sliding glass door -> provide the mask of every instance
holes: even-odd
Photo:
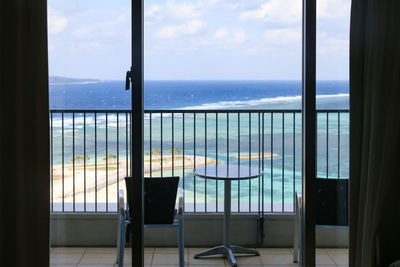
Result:
[[[316,91],[317,95],[316,102],[317,113],[316,118],[316,143],[315,188],[316,218],[315,223],[316,265],[329,265],[348,266],[349,223],[349,208],[348,204],[349,194],[349,128],[350,124],[349,117],[349,47],[350,25],[350,12],[351,0],[328,1],[316,0],[316,72]]]
[[[346,228],[323,229],[319,227],[319,209],[325,202],[319,193],[330,188],[319,188],[319,180],[345,180],[348,176],[348,94],[346,57],[349,1],[343,0],[336,2],[317,0],[290,0],[290,8],[280,0],[261,1],[160,1],[144,5],[144,0],[127,0],[116,3],[105,1],[49,1],[50,134],[51,178],[51,239],[53,263],[91,264],[114,263],[117,234],[117,220],[109,222],[119,209],[119,189],[125,189],[125,177],[133,176],[133,221],[131,234],[132,252],[125,255],[126,264],[144,266],[144,177],[179,175],[185,194],[184,208],[192,217],[224,212],[223,183],[193,177],[193,168],[222,164],[254,167],[262,171],[264,175],[256,180],[232,182],[232,213],[253,215],[256,235],[247,237],[257,247],[275,246],[282,236],[264,237],[264,231],[272,227],[263,219],[281,212],[289,216],[301,208],[295,240],[301,234],[300,262],[303,267],[318,264],[339,265],[331,254],[325,253],[331,261],[323,262],[314,248],[346,247]],[[335,214],[342,214],[345,210],[342,195],[347,193],[341,182],[335,183],[334,187]],[[148,109],[144,115],[144,70],[147,75]],[[144,22],[147,29],[146,63],[144,67]],[[188,231],[187,236],[197,246],[196,233]],[[99,253],[91,248],[96,246],[110,247]],[[272,264],[267,255],[261,264]],[[232,240],[243,234],[233,231]],[[303,61],[301,66],[300,48],[302,44]],[[222,236],[207,236],[218,241]],[[345,227],[343,220],[334,222]],[[291,243],[287,237],[284,247]],[[62,262],[67,257],[72,261]],[[71,249],[66,246],[80,247]]]
[[[303,189],[298,199],[302,203],[298,207],[303,210],[299,217],[302,223],[301,238],[302,236],[300,259],[301,266],[329,265],[336,266],[348,266],[348,192],[349,164],[349,88],[348,78],[349,62],[349,43],[350,1],[345,0],[333,2],[320,0],[303,0],[303,149]],[[300,220],[296,216],[296,223]]]
[[[132,128],[131,115],[131,94],[125,90],[125,72],[127,67],[131,65],[131,0],[109,1],[48,0],[48,36],[50,85],[49,83],[50,166],[50,193],[50,244],[50,257],[51,265],[113,265],[116,261],[116,252],[118,219],[117,215],[120,189],[126,192],[124,177],[131,175],[130,149]],[[130,264],[130,253],[126,254],[125,263]]]

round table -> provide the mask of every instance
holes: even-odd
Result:
[[[237,266],[236,259],[235,261],[234,253],[239,254],[245,254],[259,256],[259,252],[258,251],[231,244],[231,180],[246,180],[260,177],[263,173],[257,168],[253,168],[243,165],[221,165],[219,164],[214,166],[207,166],[194,169],[193,172],[195,176],[207,179],[222,180],[224,181],[224,244],[193,255],[197,259],[201,257],[221,254],[227,257],[232,266]]]

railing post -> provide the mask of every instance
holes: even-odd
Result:
[[[168,113],[172,114],[172,148],[175,149],[175,131],[182,130],[182,138],[183,159],[187,153],[194,152],[195,162],[198,149],[197,142],[197,130],[204,131],[204,155],[206,159],[210,156],[209,149],[209,142],[210,136],[208,132],[210,114],[215,113],[215,157],[218,165],[219,156],[218,154],[219,150],[218,143],[220,122],[226,123],[226,161],[229,162],[229,158],[230,152],[229,145],[232,141],[232,136],[230,132],[230,113],[234,113],[238,114],[237,129],[233,130],[237,133],[238,157],[240,154],[242,145],[241,138],[241,117],[242,113],[247,113],[249,121],[248,130],[248,145],[248,154],[249,160],[246,164],[252,165],[252,145],[254,141],[252,136],[252,114],[258,115],[258,137],[253,138],[258,138],[258,165],[260,170],[264,170],[264,166],[272,171],[271,172],[268,183],[271,181],[271,190],[265,200],[264,178],[259,178],[258,183],[258,217],[262,218],[264,213],[265,205],[270,203],[271,209],[267,212],[279,212],[283,211],[287,212],[286,207],[285,199],[283,191],[292,186],[294,192],[296,189],[296,160],[297,156],[296,139],[297,130],[296,129],[298,117],[295,115],[300,114],[300,110],[290,110],[280,111],[272,110],[268,111],[254,110],[198,110],[194,111],[172,110],[151,110],[144,112],[150,115],[145,118],[150,118],[150,151],[153,146],[153,121],[155,113],[159,114]],[[128,163],[129,143],[129,111],[123,110],[51,110],[49,116],[51,128],[50,129],[51,136],[50,145],[51,164],[55,165],[53,157],[58,155],[62,158],[60,169],[62,181],[60,181],[60,190],[63,185],[62,198],[62,207],[61,212],[74,211],[76,212],[80,210],[70,205],[76,202],[68,203],[67,198],[75,199],[75,195],[81,192],[84,194],[84,212],[94,211],[87,202],[87,190],[93,190],[95,207],[94,205],[94,210],[97,213],[99,205],[97,198],[98,191],[104,186],[102,180],[98,179],[103,170],[98,171],[97,160],[97,154],[101,155],[106,154],[105,179],[104,183],[107,187],[112,183],[108,179],[107,171],[112,171],[109,167],[108,150],[109,141],[114,138],[113,126],[108,121],[110,114],[117,114],[117,127],[116,131],[117,153],[117,188],[119,188],[118,182],[120,173],[119,166],[119,153],[121,152],[119,146],[120,133],[119,125],[121,120],[119,114],[125,113],[125,129],[121,131],[125,133],[125,149],[127,163]],[[318,110],[317,113],[326,115],[327,125],[321,128],[326,131],[331,139],[333,134],[338,133],[338,142],[337,146],[338,152],[337,158],[338,162],[337,170],[339,179],[341,166],[340,157],[341,141],[341,113],[348,112],[348,110]],[[274,176],[274,160],[273,153],[277,148],[273,146],[275,138],[282,139],[282,172],[282,187],[273,184]],[[78,166],[74,158],[80,154],[76,151],[81,151],[78,146],[79,142],[78,138],[83,132],[83,154],[84,152],[83,165],[84,170],[83,179],[84,187],[82,191],[80,187],[80,183],[76,183],[76,188],[72,189],[75,183],[70,183],[68,179],[75,180],[77,176]],[[88,140],[93,140],[94,137],[94,143],[94,190],[86,187],[93,181],[87,180],[87,176],[86,172],[87,168],[87,162],[86,153],[93,150],[93,142]],[[193,115],[193,146],[188,152],[185,143],[185,136],[187,132],[185,124],[187,114]],[[252,194],[257,194],[257,191],[252,190],[250,181],[248,192],[241,190],[241,184],[238,184],[238,196],[248,194],[249,209],[241,210],[240,200],[238,202],[238,212],[242,213],[247,212],[252,212]],[[205,184],[204,192],[206,192],[205,205],[204,209],[195,207],[195,212],[208,212],[208,204],[211,204],[208,197],[209,191],[215,189],[210,187],[210,184]],[[278,208],[273,204],[274,200],[273,189],[277,190],[282,190],[282,209]],[[66,171],[68,166],[65,162],[65,157],[69,157],[71,152],[73,157],[71,168],[76,171],[71,172],[71,177]],[[293,171],[292,185],[284,184],[285,180],[285,174],[289,169]],[[172,154],[173,166],[173,170],[176,175],[176,168],[182,168],[183,177],[185,172],[185,162],[180,166],[176,164],[176,158]],[[196,197],[203,188],[196,185],[195,180],[193,180],[194,196],[194,205],[196,206],[197,199]],[[197,114],[204,113],[204,128],[199,129],[197,123]],[[290,152],[288,155],[288,145],[293,145],[292,152],[293,159],[292,164],[285,169],[285,165],[290,157]],[[218,197],[220,193],[218,190],[218,182],[215,182],[215,188],[216,192],[215,197],[215,211],[220,212],[218,205]],[[177,129],[175,117],[176,112],[182,114],[182,128]],[[329,121],[328,116],[333,113],[337,114],[337,128],[337,132],[332,129],[336,124]],[[270,146],[271,158],[265,159],[265,142],[269,142]],[[61,127],[56,130],[61,130],[61,139],[57,143],[53,140],[55,135],[54,130],[57,127]],[[54,125],[54,114],[60,113],[61,125],[57,126]],[[281,121],[282,123],[282,133],[276,134],[276,129],[275,125]],[[293,144],[287,143],[284,139],[292,131]],[[98,134],[98,128],[105,133],[105,139],[97,140]],[[68,146],[64,139],[69,140],[72,136],[72,151],[67,150]],[[87,118],[88,114],[92,119],[92,113],[94,118],[94,125],[87,125]],[[114,209],[109,209],[110,205],[115,203],[106,202],[106,207],[103,211],[114,212]],[[221,113],[227,116],[226,121],[221,121],[219,117]],[[105,122],[99,119],[97,114],[105,114]],[[53,184],[55,174],[53,174],[55,166],[51,171],[51,184]],[[68,126],[70,116],[65,117],[65,114],[71,114],[72,122],[71,126]],[[79,119],[83,119],[83,127],[76,125]],[[285,129],[287,123],[292,123],[292,129],[289,130]],[[94,128],[94,133],[88,134],[87,127]],[[289,113],[293,115],[292,122],[289,122],[287,118]],[[70,135],[66,127],[72,127],[72,132]],[[105,123],[107,127],[104,132],[102,123]],[[51,188],[52,197],[55,197],[53,188]],[[282,118],[276,116],[275,113],[282,114]],[[128,164],[126,164],[126,175],[128,175]],[[72,191],[76,192],[73,196],[68,193]],[[264,140],[265,136],[269,136],[270,140]],[[270,160],[266,167],[265,165],[265,160]],[[327,141],[327,152],[330,147]],[[183,180],[183,187],[187,183]],[[107,194],[108,199],[113,196]],[[52,209],[58,211],[57,206]],[[239,163],[244,161],[238,158]],[[264,113],[269,113],[267,118]],[[159,121],[156,121],[156,125],[159,125]],[[150,153],[150,159],[152,159],[152,153]],[[321,157],[325,159],[326,154]],[[54,199],[51,204],[54,205]]]

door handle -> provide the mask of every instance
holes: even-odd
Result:
[[[129,69],[126,73],[126,79],[125,90],[129,90],[130,88],[130,82],[133,82],[133,69],[131,66],[130,71]]]

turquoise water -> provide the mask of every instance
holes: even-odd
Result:
[[[185,114],[185,125],[181,114],[175,114],[172,128],[172,114],[164,114],[161,122],[160,114],[153,114],[151,122],[151,149],[163,150],[163,156],[170,156],[168,150],[173,147],[181,150],[181,154],[211,157],[218,160],[219,164],[237,164],[261,168],[264,172],[264,178],[250,181],[233,182],[232,187],[233,210],[254,211],[258,209],[259,191],[263,192],[264,200],[260,199],[264,204],[265,211],[284,212],[293,210],[293,191],[301,189],[301,114],[285,113],[283,118],[282,114],[264,113],[264,126],[262,116],[257,113],[250,114],[244,113],[239,116],[235,113],[229,115],[229,124],[226,114],[218,114],[218,125],[215,114],[207,114],[207,120],[204,114],[196,114],[196,129],[194,125],[194,114]],[[317,156],[317,172],[319,177],[338,178],[348,178],[348,167],[349,157],[348,152],[349,120],[348,113],[333,113],[328,115],[328,129],[326,112],[318,115]],[[205,211],[207,202],[207,211],[221,210],[223,202],[223,184],[193,177],[191,169],[181,170],[154,172],[152,176],[178,175],[184,178],[185,196],[188,210]],[[94,114],[86,113],[86,140],[84,140],[83,114],[75,114],[75,125],[72,125],[72,115],[67,112],[64,116],[64,163],[69,164],[73,154],[73,143],[75,147],[75,155],[84,155],[84,142],[86,142],[86,153],[90,158],[89,163],[95,163],[95,139]],[[117,146],[120,160],[126,160],[126,114],[118,114],[118,125],[116,113],[107,115],[107,144],[106,140],[106,126],[104,114],[97,114],[97,162],[102,164],[107,153],[117,155]],[[53,164],[62,164],[62,129],[59,124],[60,114],[53,114]],[[267,153],[277,153],[278,157],[259,159],[237,159],[238,154],[257,154],[263,151]],[[144,146],[145,152],[150,152],[150,120],[148,117],[145,121],[145,135]],[[339,134],[339,120],[340,118],[340,136]],[[340,150],[337,144],[340,140]]]

